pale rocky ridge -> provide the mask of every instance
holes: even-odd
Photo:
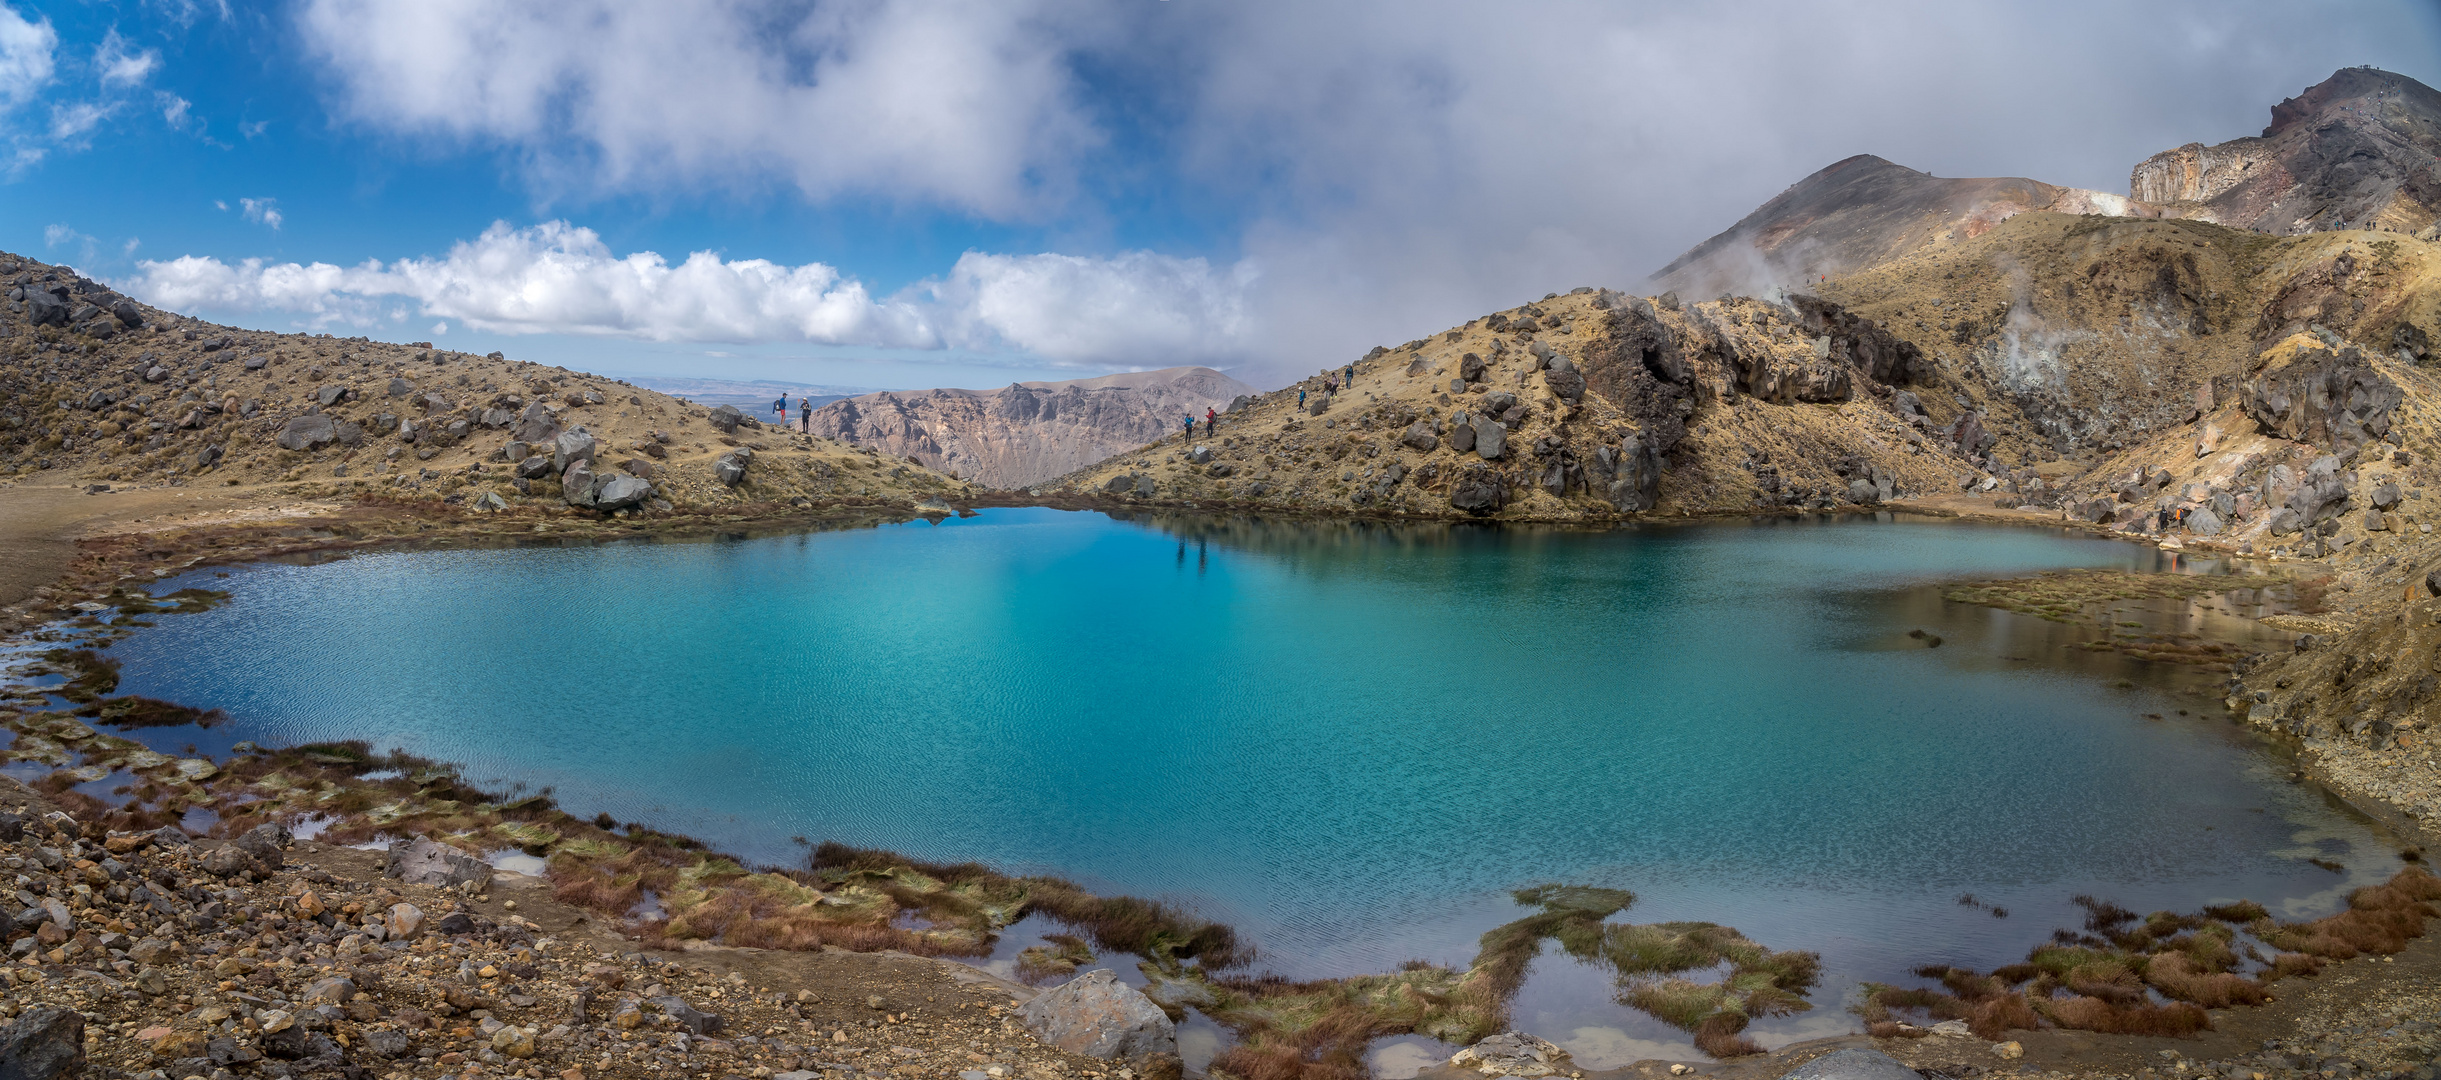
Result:
[[[867,394],[817,408],[810,419],[815,435],[875,449],[993,488],[1012,489],[1030,486],[1180,430],[1186,417],[1229,408],[1236,399],[1258,391],[1210,367],[1182,367],[1055,382],[1019,382],[997,390],[930,389]]]

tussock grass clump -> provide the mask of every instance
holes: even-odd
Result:
[[[1936,965],[1916,972],[1941,984],[1941,990],[1868,984],[1857,1012],[1871,1026],[1895,1021],[1895,1012],[1921,1012],[1938,1019],[1964,1019],[1983,1037],[1997,1039],[2005,1030],[2048,1025],[2117,1034],[2184,1036],[2212,1028],[2209,1010],[2271,1001],[2270,984],[2280,978],[2313,976],[2332,960],[2397,952],[2423,933],[2426,919],[2441,918],[2441,879],[2412,864],[2383,884],[2353,891],[2346,911],[2307,922],[2281,924],[2251,900],[2212,906],[2193,914],[2157,912],[2144,916],[2090,896],[2073,898],[2086,912],[2083,931],[2062,929],[2029,953],[2027,961],[1986,974]],[[2241,975],[2240,929],[2279,951],[2252,976]],[[2260,960],[2260,954],[2249,944],[2242,953]]]
[[[2388,955],[2404,950],[2408,941],[2423,934],[2425,919],[2441,917],[2441,910],[2433,902],[2441,900],[2441,880],[2419,866],[2409,866],[2383,885],[2360,888],[2350,894],[2348,908],[2334,915],[2304,923],[2275,923],[2265,918],[2248,927],[2258,938],[2278,949],[2331,960],[2344,960],[2367,954]]]
[[[2108,1034],[2143,1035],[2177,1037],[2191,1035],[2211,1028],[2210,1019],[2201,1006],[2185,1002],[2173,1002],[2166,1005],[2117,1003],[2093,997],[2079,996],[2065,999],[2038,999],[2044,1011],[2057,1026]],[[2013,1026],[2034,1027],[2030,1023]]]

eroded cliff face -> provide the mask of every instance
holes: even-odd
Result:
[[[2188,203],[2212,200],[2245,180],[2267,157],[2260,139],[2245,139],[2215,146],[2193,143],[2155,155],[2138,164],[2131,175],[2130,197],[2150,203]]]
[[[816,409],[811,417],[812,433],[907,458],[987,487],[1007,489],[1027,487],[1181,430],[1186,416],[1202,418],[1206,410],[1223,410],[1255,389],[1210,368],[1184,367],[1069,381],[1018,383],[993,391],[942,389],[884,392],[847,399]]]
[[[2131,174],[2130,197],[2168,207],[2170,214],[2284,236],[2351,228],[2415,233],[2434,227],[2441,205],[2441,94],[2411,78],[2367,68],[2345,69],[2272,109],[2273,122],[2261,135],[2208,146],[2196,142],[2158,154],[2137,165]]]

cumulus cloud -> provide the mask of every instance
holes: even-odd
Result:
[[[264,225],[275,231],[279,230],[284,220],[283,216],[276,206],[277,200],[272,198],[242,198],[239,200],[243,217],[250,222]]]
[[[2436,82],[2436,22],[2426,5],[2310,0],[2166,0],[2145,10],[2145,33],[2095,35],[2125,12],[2098,0],[2015,8],[1931,3],[1687,5],[1648,0],[1550,0],[1531,9],[1448,0],[1115,5],[1084,0],[880,0],[794,5],[738,0],[675,5],[619,0],[302,0],[297,22],[348,120],[375,131],[503,151],[528,167],[537,195],[789,185],[804,197],[869,199],[1095,235],[1136,226],[1158,237],[1173,210],[1263,276],[1166,259],[975,256],[927,287],[937,336],[988,325],[1079,354],[1112,352],[1089,323],[1047,316],[1059,302],[1034,297],[989,325],[979,313],[1040,288],[1086,303],[1124,294],[1100,274],[1137,272],[1166,305],[1115,307],[1112,341],[1228,340],[1259,362],[1295,370],[1422,334],[1508,303],[1585,283],[1636,289],[1655,268],[1817,168],[1862,151],[1944,175],[2017,175],[2116,192],[2141,157],[2192,140],[2216,141],[2259,131],[2268,105],[2346,64],[2372,61]]]
[[[1048,254],[1018,256],[967,252],[943,281],[925,288],[948,320],[951,337],[972,345],[1007,340],[1043,356],[1167,365],[1160,357],[1186,357],[1201,361],[1235,357],[1252,335],[1253,321],[1246,308],[1247,291],[1259,277],[1251,262],[1216,271],[1205,259],[1132,252],[1105,259]]]
[[[854,193],[921,199],[995,215],[1017,214],[1063,183],[1074,153],[1095,140],[1078,104],[1062,38],[1045,5],[1017,0],[926,0],[783,6],[746,0],[677,4],[595,0],[305,0],[298,21],[351,118],[379,128],[519,149],[547,185],[648,190],[664,182],[787,182],[815,198]]]
[[[1233,356],[1243,349],[1252,324],[1244,311],[1243,291],[1256,277],[1248,266],[1217,271],[1204,261],[1137,252],[1099,260],[1052,254],[1016,256],[969,253],[945,275],[883,298],[825,263],[788,266],[761,259],[728,260],[706,250],[674,263],[655,252],[615,255],[592,230],[556,221],[521,229],[499,223],[441,257],[368,262],[352,267],[195,257],[143,262],[125,289],[164,309],[221,313],[290,313],[318,326],[376,324],[398,300],[413,303],[418,315],[503,334],[553,333],[701,343],[807,343],[921,350],[1016,350],[1057,366],[1158,366]]]
[[[0,113],[12,109],[32,99],[53,77],[56,64],[54,56],[58,42],[57,34],[47,18],[31,22],[7,4],[0,4]]]

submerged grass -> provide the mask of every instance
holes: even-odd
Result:
[[[2133,600],[2158,599],[2188,600],[2242,588],[2256,589],[2288,583],[2286,578],[2257,578],[2233,579],[2222,575],[2144,574],[2095,569],[2065,569],[2024,577],[1961,583],[1944,590],[1944,599],[2014,611],[2058,622],[2109,621],[2107,615],[2089,621],[2086,610],[2093,605]]]
[[[67,681],[56,690],[58,695],[72,702],[87,704],[97,701],[117,688],[119,680],[120,661],[90,649],[57,649],[44,652],[41,657],[49,673],[67,675]]]
[[[1621,1002],[1691,1033],[1699,1049],[1718,1058],[1758,1053],[1763,1049],[1742,1033],[1753,1018],[1809,1010],[1804,994],[1819,980],[1820,958],[1812,953],[1771,951],[1727,927],[1701,922],[1623,924],[1606,921],[1634,903],[1632,892],[1583,886],[1547,885],[1515,892],[1516,901],[1542,910],[1482,934],[1476,959],[1463,971],[1414,962],[1398,974],[1302,983],[1256,977],[1217,981],[1204,1012],[1241,1033],[1241,1042],[1213,1062],[1214,1071],[1252,1080],[1357,1080],[1363,1076],[1363,1045],[1382,1035],[1415,1033],[1454,1043],[1470,1043],[1507,1026],[1506,1008],[1545,942],[1556,942],[1565,954],[1612,969]],[[1728,971],[1715,982],[1696,982],[1685,974],[1727,965]]]

